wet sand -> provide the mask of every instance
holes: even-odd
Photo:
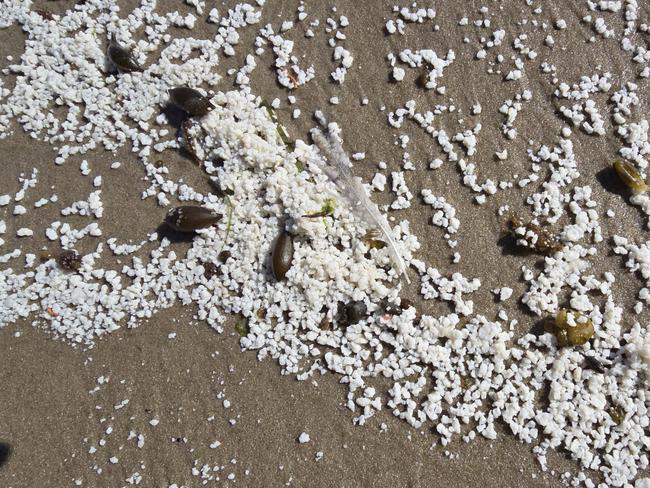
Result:
[[[140,487],[200,486],[200,479],[190,472],[195,463],[223,466],[207,486],[237,486],[382,487],[543,487],[560,485],[558,473],[579,470],[562,452],[549,455],[550,472],[543,473],[530,450],[502,429],[496,441],[478,439],[468,445],[459,439],[446,447],[430,447],[438,439],[430,425],[416,431],[384,410],[362,427],[352,425],[353,413],[344,407],[346,391],[334,374],[316,378],[317,385],[279,374],[279,367],[271,360],[258,361],[254,352],[241,353],[231,323],[221,335],[192,319],[192,310],[176,308],[159,313],[136,329],[121,330],[98,341],[92,349],[68,346],[28,320],[0,329],[0,440],[11,445],[10,456],[0,467],[0,487],[74,487],[74,480],[83,479],[83,486],[120,487],[136,471],[143,476]],[[411,192],[418,196],[422,187],[444,196],[457,210],[462,224],[457,238],[462,259],[453,269],[482,280],[482,288],[472,296],[477,311],[494,318],[500,307],[489,290],[507,283],[518,297],[525,291],[519,267],[530,258],[511,253],[496,244],[504,228],[495,210],[507,202],[515,211],[524,207],[526,193],[517,189],[500,192],[479,208],[451,162],[434,172],[425,169],[431,159],[443,156],[439,146],[411,122],[398,131],[387,126],[386,113],[411,99],[433,105],[451,99],[466,112],[476,100],[481,102],[483,127],[476,158],[481,177],[494,178],[528,170],[527,143],[554,145],[564,124],[550,99],[548,76],[537,69],[539,62],[528,63],[524,80],[502,83],[503,74],[487,75],[484,64],[473,61],[479,37],[476,29],[455,26],[462,16],[477,17],[481,2],[437,2],[439,31],[410,24],[405,35],[386,36],[383,27],[394,2],[374,2],[371,9],[351,0],[333,2],[350,21],[344,45],[356,59],[342,87],[332,83],[327,74],[336,67],[322,30],[314,41],[295,34],[297,52],[316,67],[317,78],[294,92],[303,115],[295,122],[286,103],[287,91],[277,85],[268,50],[252,76],[252,90],[270,100],[278,96],[283,104],[277,115],[292,136],[306,138],[314,109],[323,109],[341,125],[348,152],[366,152],[366,159],[355,164],[354,172],[369,182],[379,161],[387,161],[389,170],[399,171],[403,150],[396,144],[397,134],[406,134],[415,142],[408,147],[418,171],[405,175]],[[563,80],[575,80],[602,64],[618,78],[632,69],[615,39],[588,44],[592,30],[579,22],[585,9],[581,2],[540,2],[545,20],[565,19],[571,28],[553,32],[557,43],[553,50],[541,47],[546,31],[515,25],[521,18],[535,18],[528,6],[515,1],[494,3],[493,29],[504,28],[510,41],[521,32],[529,33],[528,44],[557,66]],[[139,200],[145,185],[137,158],[125,150],[114,155],[98,152],[84,157],[104,176],[103,193],[105,216],[100,222],[106,238],[138,242],[161,221],[164,211],[151,200]],[[86,195],[91,179],[78,188],[80,157],[72,157],[61,168],[53,165],[54,152],[47,145],[30,140],[16,125],[13,137],[0,141],[0,194],[15,191],[18,174],[40,168],[40,178],[27,203],[54,191],[64,203]],[[620,194],[605,191],[594,176],[614,158],[621,143],[611,134],[594,138],[576,131],[575,148],[582,176],[578,184],[591,184],[597,201],[615,210],[617,218],[600,221],[605,235],[646,226],[643,218]],[[413,69],[401,83],[390,82],[386,54],[407,48],[455,49],[457,61],[445,71],[446,98],[417,88]],[[444,270],[454,254],[431,221],[432,210],[415,197],[411,209],[392,213],[399,219],[407,218],[422,244],[421,257]],[[28,253],[49,245],[40,229],[60,218],[58,206],[51,205],[18,218],[6,217],[9,228],[5,252],[19,246]],[[298,2],[269,0],[262,23],[246,29],[234,58],[225,58],[218,70],[239,67],[261,25],[294,17]],[[518,138],[510,142],[501,135],[499,105],[527,87],[535,95],[517,120]],[[619,270],[614,290],[630,312],[640,282],[621,269],[619,257],[607,256],[604,242],[596,266]],[[163,156],[171,174],[204,191],[210,189],[204,175],[188,158],[168,150]],[[0,30],[0,53],[4,56],[21,53],[24,37],[16,27]],[[447,313],[447,306],[419,301],[419,284],[413,283],[403,292],[424,313]],[[520,320],[519,335],[528,331],[536,320],[510,301],[507,313]],[[310,16],[324,20],[332,13],[328,2],[305,2]],[[27,241],[10,238],[13,227],[33,227],[36,236]],[[201,23],[191,32],[194,37],[213,35],[215,26]],[[448,117],[447,133],[460,131],[457,113]],[[34,2],[53,11],[74,2]],[[507,162],[497,162],[493,153],[506,147],[511,155]],[[636,113],[648,113],[647,91],[639,90],[642,99]],[[146,437],[143,448],[136,447],[137,439],[126,440],[131,430]],[[96,454],[88,453],[101,436],[108,442]],[[393,194],[373,194],[377,203],[390,203]],[[620,15],[607,17],[620,32],[623,23]],[[217,88],[229,90],[233,79],[225,77]],[[79,251],[88,251],[96,243],[83,239]],[[296,440],[303,430],[312,440],[302,445]],[[124,162],[119,170],[106,169],[115,159]],[[110,380],[93,394],[100,375]],[[341,101],[336,107],[326,103],[335,94]],[[85,218],[72,216],[65,220],[80,225]],[[158,2],[163,11],[178,2]],[[183,242],[172,245],[180,252],[189,247]],[[477,120],[467,113],[466,129]],[[222,444],[213,450],[208,446],[217,439]],[[155,427],[148,422],[156,417],[161,422]]]

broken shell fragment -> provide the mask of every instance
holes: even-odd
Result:
[[[185,86],[184,86],[174,88],[169,91],[169,99],[171,103],[188,113],[191,116],[204,116],[215,107],[213,106],[209,99],[196,90]]]
[[[142,67],[136,62],[132,52],[121,46],[112,40],[109,44],[107,51],[107,56],[110,61],[120,72],[129,73],[136,71],[143,71]]]
[[[628,188],[635,192],[644,192],[650,189],[650,187],[645,182],[643,178],[635,166],[627,161],[617,160],[613,162],[613,167],[619,177]]]
[[[294,248],[292,235],[283,229],[279,236],[277,237],[272,252],[272,271],[277,281],[283,280],[291,267],[293,259]]]
[[[165,223],[174,230],[181,232],[190,232],[209,227],[217,223],[222,218],[221,214],[214,213],[212,210],[199,206],[181,206],[170,209],[165,218]]]

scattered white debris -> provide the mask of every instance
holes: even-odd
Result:
[[[650,304],[650,245],[600,227],[600,215],[620,216],[626,208],[613,201],[603,207],[590,186],[576,186],[580,168],[573,150],[574,126],[593,136],[612,135],[620,139],[619,153],[646,175],[650,150],[644,93],[650,54],[641,39],[650,29],[641,21],[636,0],[587,1],[583,22],[593,31],[592,42],[620,38],[620,47],[633,69],[611,74],[602,65],[573,84],[560,81],[557,68],[538,59],[528,32],[520,32],[510,43],[487,6],[480,9],[480,18],[459,18],[458,30],[481,32],[476,48],[456,50],[486,68],[506,88],[526,83],[538,62],[564,121],[546,135],[560,130],[558,143],[528,141],[526,169],[522,170],[525,142],[515,126],[524,106],[533,99],[532,90],[522,90],[500,105],[502,134],[508,139],[483,150],[481,132],[494,108],[489,99],[459,101],[458,91],[441,85],[457,55],[446,43],[444,58],[431,49],[402,49],[388,54],[391,77],[404,82],[408,65],[431,94],[424,108],[422,102],[360,99],[365,111],[392,103],[386,117],[393,130],[413,121],[425,137],[396,133],[403,168],[417,189],[427,185],[418,178],[443,176],[454,162],[462,185],[436,180],[436,192],[420,190],[424,203],[433,207],[432,224],[441,228],[456,264],[460,220],[452,201],[477,202],[475,220],[486,216],[488,197],[499,190],[526,189],[525,198],[534,223],[554,230],[562,249],[542,257],[530,256],[520,270],[525,288],[520,304],[542,318],[552,317],[564,302],[594,322],[595,338],[579,348],[559,348],[554,335],[521,333],[505,302],[493,322],[466,296],[480,290],[481,279],[448,272],[449,259],[434,260],[437,268],[418,258],[419,242],[404,219],[389,229],[411,269],[419,274],[421,296],[451,309],[448,314],[422,315],[413,306],[397,310],[401,288],[387,248],[368,248],[362,240],[371,229],[356,219],[328,177],[318,169],[319,151],[301,140],[287,146],[249,86],[260,56],[270,48],[278,81],[285,91],[297,89],[317,76],[293,39],[327,34],[336,68],[317,75],[342,84],[355,59],[343,45],[350,21],[344,16],[305,24],[304,4],[293,19],[276,19],[258,29],[254,51],[246,55],[244,64],[227,71],[239,89],[228,93],[215,91],[221,79],[220,57],[232,57],[240,44],[240,30],[261,23],[264,1],[209,10],[206,20],[219,25],[213,39],[195,39],[166,32],[173,26],[191,30],[203,14],[205,1],[185,0],[195,13],[158,15],[154,2],[143,1],[130,12],[110,8],[98,16],[95,2],[80,3],[55,22],[43,22],[26,2],[9,1],[0,26],[18,25],[28,36],[24,54],[4,71],[17,79],[13,89],[0,84],[0,139],[20,125],[29,135],[51,143],[58,153],[51,170],[79,157],[80,193],[56,210],[60,219],[32,229],[18,225],[24,215],[46,214],[59,200],[51,187],[34,196],[39,178],[37,168],[18,177],[18,188],[2,188],[2,216],[0,232],[16,248],[1,255],[0,286],[0,328],[24,318],[46,323],[55,335],[83,344],[125,326],[135,326],[176,302],[197,307],[196,317],[221,332],[226,315],[240,312],[248,321],[240,346],[277,360],[283,371],[307,380],[315,373],[336,372],[348,387],[347,405],[360,425],[384,407],[416,428],[430,422],[444,447],[455,437],[496,439],[496,423],[504,423],[523,442],[530,444],[544,470],[549,449],[566,449],[581,468],[598,470],[608,486],[630,486],[635,476],[648,467],[648,410],[646,397],[650,350],[645,314]],[[132,170],[138,157],[147,186],[141,196],[162,205],[199,204],[230,218],[199,231],[189,246],[174,245],[152,228],[125,244],[113,236],[103,237],[104,201],[112,175],[89,157],[97,147],[112,151],[131,146],[135,157],[111,163],[110,169]],[[158,113],[167,103],[166,90],[177,85],[200,87],[216,107],[194,123],[204,171],[228,193],[228,202],[212,193],[201,193],[157,162],[162,151],[180,147],[165,115]],[[575,54],[576,47],[564,44],[568,24],[564,19],[543,18],[546,9],[533,7],[534,20],[524,19],[517,25],[541,30],[536,42],[547,55]],[[633,310],[625,310],[613,288],[616,276],[598,260],[610,242],[622,265],[641,279]],[[18,237],[46,238],[65,249],[84,249],[78,273],[64,272],[53,258],[41,263]],[[292,265],[283,281],[268,279],[268,250],[283,224],[296,240]],[[414,5],[395,8],[384,26],[388,34],[404,34],[409,23],[437,31],[435,9]],[[140,73],[105,73],[106,32],[130,46],[145,69]],[[392,210],[409,208],[412,198],[403,171],[391,172]],[[236,475],[197,461],[191,471],[204,482],[234,480]],[[365,312],[357,322],[343,324],[336,310],[340,304],[363,304]],[[331,197],[335,203],[333,218],[303,218]],[[429,168],[439,171],[420,174],[413,145],[426,147]],[[636,193],[628,201],[650,217],[650,197]],[[489,163],[513,172],[511,180],[491,181]],[[208,272],[223,246],[232,256],[219,267],[219,278]],[[512,299],[513,287],[492,288],[500,303]],[[377,172],[369,187],[384,192],[387,176]],[[293,119],[301,116],[300,101],[288,96]],[[129,485],[144,482],[139,472],[123,472]],[[87,450],[91,455],[111,444],[103,437]],[[619,427],[609,413],[612,406],[625,411]],[[603,372],[583,367],[588,357],[607,369]],[[112,418],[106,418],[102,433],[114,439]],[[328,100],[334,106],[346,100],[343,90]],[[598,12],[620,12],[625,30],[608,14]],[[122,257],[114,270],[104,263],[111,257]],[[139,449],[144,448],[144,435],[132,433]],[[99,376],[94,392],[104,387],[109,377]],[[543,389],[549,392],[544,404],[535,400]],[[107,403],[119,412],[129,402]],[[573,484],[594,483],[577,475]],[[363,162],[366,153],[356,153],[351,159]],[[277,110],[282,104],[278,97],[270,105]],[[297,442],[311,442],[304,431]],[[378,377],[391,383],[380,389]]]
[[[434,89],[438,88],[438,81],[443,75],[443,70],[447,67],[452,64],[455,59],[455,54],[453,50],[449,50],[445,58],[439,57],[433,50],[428,49],[412,51],[411,49],[405,49],[399,53],[399,59],[404,63],[408,64],[411,68],[426,69],[424,87],[428,89]]]

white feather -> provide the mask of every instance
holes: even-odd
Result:
[[[392,236],[392,230],[383,214],[379,210],[376,204],[371,201],[366,192],[361,179],[353,175],[350,168],[350,161],[337,136],[330,131],[326,134],[319,128],[314,128],[311,132],[312,138],[321,151],[323,158],[318,158],[316,161],[320,168],[331,180],[335,184],[340,195],[347,200],[354,215],[368,224],[379,229],[386,239],[393,262],[399,274],[404,276],[407,283],[411,283],[406,272],[406,267],[403,259]],[[323,126],[327,128],[327,123],[321,113],[317,112],[316,117]]]

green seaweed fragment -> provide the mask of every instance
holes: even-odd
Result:
[[[333,198],[326,199],[321,208],[320,211],[314,213],[308,214],[303,215],[304,218],[317,218],[329,216],[333,215],[335,208],[335,199]]]
[[[288,148],[291,152],[295,149],[295,145],[290,139],[285,129],[279,122],[275,111],[266,98],[262,98],[261,105],[266,109],[268,114],[271,119],[276,125],[276,129],[279,136],[282,141]]]
[[[237,333],[242,337],[247,336],[250,330],[249,328],[248,321],[243,317],[239,317],[236,322],[234,328]]]
[[[228,195],[224,195],[224,200],[228,208],[227,213],[227,223],[225,237],[220,249],[219,253],[221,253],[227,243],[229,235],[231,231],[232,225],[232,221],[234,206],[231,200]]]

